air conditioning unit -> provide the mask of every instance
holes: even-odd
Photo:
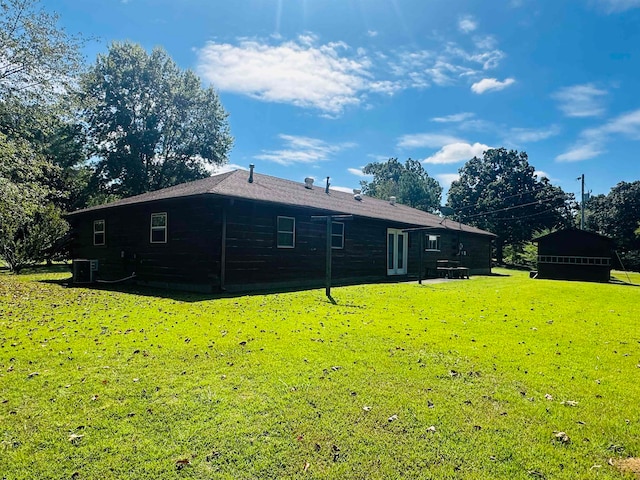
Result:
[[[98,270],[98,259],[73,259],[73,283],[78,284],[87,284],[95,282],[95,274]]]

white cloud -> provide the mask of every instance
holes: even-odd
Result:
[[[366,178],[370,177],[373,175],[366,174],[363,172],[361,168],[348,168],[347,171],[352,174],[359,177]]]
[[[437,152],[434,155],[423,160],[423,163],[434,164],[445,164],[456,163],[469,160],[474,157],[480,157],[487,150],[492,148],[486,145],[478,143],[471,144],[470,143],[459,143],[454,143],[444,146]]]
[[[556,160],[560,162],[573,162],[585,160],[593,158],[604,152],[597,143],[587,143],[582,145],[577,145],[572,148],[566,152],[556,157]]]
[[[332,114],[340,114],[347,106],[360,104],[365,93],[369,89],[370,63],[365,57],[348,57],[343,53],[348,50],[346,45],[339,42],[317,45],[315,37],[307,35],[298,37],[297,41],[284,42],[278,45],[271,45],[253,40],[243,40],[237,45],[210,42],[198,52],[198,73],[220,90],[242,94],[267,102],[290,103],[299,107],[314,108]]]
[[[568,162],[586,160],[596,157],[606,152],[606,144],[610,141],[612,137],[621,137],[630,140],[640,141],[640,109],[626,113],[612,119],[600,126],[586,129],[581,132],[577,141],[569,150],[564,153],[557,156],[556,160],[562,162]]]
[[[265,102],[283,103],[318,110],[325,117],[336,117],[349,107],[372,105],[369,98],[371,94],[393,95],[405,89],[424,89],[433,86],[455,85],[465,78],[480,79],[484,71],[497,67],[506,54],[497,48],[495,38],[490,36],[474,37],[472,47],[466,49],[451,41],[437,40],[427,49],[415,50],[376,51],[369,53],[366,49],[352,47],[343,42],[321,43],[317,36],[307,34],[288,41],[277,35],[264,39],[241,38],[231,42],[209,42],[197,51],[197,71],[203,80],[210,82],[219,90],[247,96]],[[467,17],[463,25],[468,29],[475,20]],[[378,32],[368,31],[368,36],[375,36]]]
[[[601,102],[608,92],[604,90],[596,88],[593,84],[583,84],[562,88],[551,96],[558,101],[560,110],[567,116],[572,117],[583,117],[598,116],[604,113],[605,109]]]
[[[557,135],[560,133],[560,129],[557,125],[553,125],[547,128],[539,129],[513,128],[509,131],[508,140],[517,144],[526,143],[538,142]]]
[[[443,187],[443,188],[447,189],[451,186],[451,182],[459,180],[460,176],[458,173],[444,173],[442,174],[436,174],[435,176],[436,178]]]
[[[459,30],[464,33],[470,33],[476,30],[478,25],[472,16],[465,16],[459,20],[458,25]]]
[[[455,123],[462,122],[474,117],[476,114],[469,112],[461,112],[463,113],[453,114],[441,117],[435,117],[431,118],[431,121],[439,123]]]
[[[249,170],[246,166],[235,164],[213,165],[203,162],[204,167],[211,175],[215,175],[237,170]]]
[[[282,149],[265,151],[258,155],[254,156],[255,159],[268,161],[280,164],[285,166],[295,164],[313,164],[318,162],[330,160],[332,156],[346,149],[354,147],[353,143],[330,144],[322,140],[301,136],[287,135],[283,134],[279,136],[285,145]]]
[[[330,190],[333,190],[348,193],[353,194],[353,188],[338,186],[330,186]]]
[[[612,120],[600,127],[595,129],[590,129],[586,132],[589,136],[600,134],[621,134],[633,140],[640,140],[640,109],[623,114]]]
[[[502,90],[515,83],[515,79],[511,78],[507,78],[503,81],[500,81],[495,78],[485,78],[475,83],[471,87],[472,91],[477,94],[482,94],[488,91],[498,91]]]
[[[368,36],[372,38],[378,36],[378,32],[373,30],[368,30],[367,33]]]
[[[495,39],[490,36],[475,39],[475,45],[476,51],[471,53],[461,48],[451,41],[445,46],[445,53],[452,58],[460,58],[468,62],[482,65],[482,70],[489,70],[497,67],[499,63],[505,56],[504,52],[495,48]]]
[[[640,0],[596,0],[597,3],[609,13],[613,13],[620,12],[631,9],[640,7]]]
[[[369,85],[369,90],[373,92],[378,93],[385,94],[391,96],[404,88],[402,83],[397,81],[392,81],[385,80],[381,81],[372,81]]]
[[[398,144],[398,148],[422,148],[426,147],[435,148],[439,148],[447,144],[463,142],[459,138],[443,134],[421,133],[419,134],[410,134],[400,137]]]

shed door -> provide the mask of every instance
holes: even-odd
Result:
[[[387,229],[387,275],[403,275],[407,273],[408,234],[397,229]]]

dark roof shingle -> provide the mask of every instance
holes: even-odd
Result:
[[[388,201],[362,195],[360,200],[356,200],[352,194],[334,190],[325,193],[325,188],[315,186],[310,189],[305,187],[305,184],[266,175],[254,173],[252,183],[247,182],[249,173],[243,170],[238,170],[179,185],[74,212],[69,215],[110,208],[175,198],[204,195],[212,195],[318,209],[345,214],[392,221],[409,225],[458,230],[490,236],[495,234],[471,226],[443,219],[438,216],[397,203],[393,205]]]

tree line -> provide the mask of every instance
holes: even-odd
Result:
[[[363,173],[373,176],[371,181],[361,181],[363,193],[380,198],[395,196],[398,202],[433,213],[447,213],[450,218],[497,234],[494,253],[497,263],[508,262],[532,267],[536,261],[536,250],[531,241],[544,233],[567,228],[577,228],[580,221],[580,206],[572,193],[566,193],[544,176],[539,177],[525,152],[498,148],[485,151],[482,157],[473,157],[459,169],[459,178],[452,183],[443,206],[442,189],[436,180],[429,176],[419,161],[408,159],[404,164],[393,157],[385,162],[370,163],[363,168]],[[609,237],[614,240],[617,256],[613,262],[619,267],[640,271],[640,180],[631,183],[622,182],[615,186],[608,195],[597,195],[585,200],[586,229]]]
[[[59,28],[57,16],[44,11],[37,0],[0,0],[0,207],[0,258],[15,272],[27,265],[64,255],[67,228],[63,213],[209,176],[211,167],[225,163],[233,144],[225,110],[214,87],[202,87],[200,80],[192,71],[180,69],[165,51],[157,47],[150,53],[133,42],[115,42],[88,67],[80,53],[84,40]],[[541,232],[577,226],[577,201],[545,177],[539,178],[525,153],[501,148],[487,150],[481,158],[473,157],[459,171],[459,179],[452,183],[445,204],[453,212],[451,218],[498,234],[495,254],[501,263],[506,251],[511,258],[521,257],[531,247],[530,241]],[[593,196],[586,204],[588,229],[612,237],[625,265],[640,270],[640,181],[616,185],[608,195]],[[436,214],[442,210],[442,186],[426,172],[420,161],[409,159],[403,163],[394,158],[366,165],[362,171],[373,179],[362,183],[363,193],[380,198],[395,196],[398,202]]]

